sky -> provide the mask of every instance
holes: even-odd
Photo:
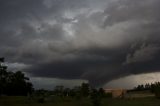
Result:
[[[8,66],[9,70],[13,71],[20,70],[28,75],[36,88],[46,88],[50,89],[57,85],[64,85],[68,87],[76,86],[83,82],[89,82],[92,86],[99,87],[119,87],[130,88],[140,83],[159,81],[158,76],[160,76],[160,20],[159,7],[160,1],[158,0],[0,0],[0,56],[5,57],[6,63]]]

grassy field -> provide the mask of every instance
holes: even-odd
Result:
[[[50,98],[45,101],[47,102],[42,103],[38,103],[36,99],[36,98],[31,99],[33,100],[28,100],[30,99],[26,97],[0,97],[0,106],[92,106],[92,105],[89,99],[85,98],[86,99],[79,99],[63,98],[64,99],[58,98]],[[103,104],[100,106],[160,106],[160,99],[158,99],[151,97],[153,98],[142,98],[129,100],[125,99],[103,99],[101,104]]]

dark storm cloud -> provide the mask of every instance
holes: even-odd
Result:
[[[106,82],[106,80],[110,80],[114,78],[113,74],[114,75],[119,76],[120,72],[116,72],[118,71],[116,70],[119,66],[119,63],[123,62],[124,58],[120,56],[125,54],[124,53],[124,52],[117,50],[109,50],[111,51],[106,50],[102,49],[104,50],[95,50],[81,51],[77,51],[81,53],[74,53],[74,54],[76,58],[60,61],[55,61],[47,63],[39,64],[35,65],[30,71],[31,71],[33,75],[37,76],[46,77],[46,76],[50,77],[68,79],[82,79],[89,80],[92,84],[97,85],[101,84]],[[119,54],[113,53],[115,52],[119,52]],[[43,67],[38,67],[41,66]],[[107,75],[108,77],[105,76]],[[51,74],[52,73],[54,74]]]
[[[1,40],[0,45],[0,55],[6,57],[7,60],[17,66],[25,66],[25,71],[34,77],[44,77],[66,79],[82,79],[89,80],[94,86],[102,85],[111,80],[133,74],[138,74],[142,73],[155,72],[160,70],[160,59],[159,55],[160,51],[160,45],[159,41],[160,37],[160,16],[158,11],[160,10],[159,4],[160,4],[159,0],[136,0],[132,1],[128,0],[101,0],[97,2],[96,0],[41,0],[37,1],[29,0],[1,0],[0,3],[0,36]]]

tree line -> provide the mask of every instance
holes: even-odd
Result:
[[[41,90],[35,90],[34,94],[37,98],[37,96],[40,97],[39,100],[40,103],[43,103],[45,101],[45,97],[52,96],[57,97],[55,98],[61,97],[59,98],[64,98],[68,97],[79,100],[85,98],[86,98],[90,99],[92,104],[94,105],[92,106],[99,106],[101,103],[102,98],[107,97],[107,95],[104,90],[103,88],[96,89],[91,87],[89,84],[90,83],[83,83],[79,86],[76,86],[72,88],[66,88],[63,86],[57,86],[52,90],[48,91],[50,90],[39,89]]]
[[[147,90],[153,93],[154,93],[157,98],[160,98],[160,82],[154,82],[156,83],[151,83],[150,85],[149,83],[138,85],[136,88],[135,86],[133,90],[129,90],[131,91],[143,91]]]

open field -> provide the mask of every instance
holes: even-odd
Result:
[[[0,97],[0,106],[92,106],[92,105],[89,99],[85,98],[86,99],[78,99],[66,98],[60,99],[62,98],[51,98],[47,100],[45,100],[47,101],[43,103],[39,103],[35,100],[37,99],[30,100],[26,97]],[[101,106],[160,106],[160,100],[152,97],[153,98],[142,98],[129,100],[125,99],[103,99],[101,104],[103,105]]]

